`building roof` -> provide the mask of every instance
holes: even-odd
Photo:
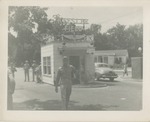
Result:
[[[126,50],[98,50],[100,51],[95,51],[95,55],[111,55],[124,56],[128,56],[128,51]]]

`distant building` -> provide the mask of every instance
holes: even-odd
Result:
[[[63,56],[67,56],[69,59],[69,63],[75,67],[77,73],[77,77],[75,81],[73,82],[80,83],[81,83],[93,81],[94,77],[95,70],[94,65],[94,50],[95,50],[92,44],[91,43],[93,40],[93,36],[81,35],[62,35],[61,39],[54,39],[53,37],[49,37],[48,39],[48,43],[44,45],[42,45],[41,50],[41,61],[42,75],[43,81],[48,83],[53,84],[57,74],[58,68],[62,66],[63,62]]]
[[[109,64],[113,66],[116,65],[120,65],[126,63],[129,55],[128,56],[128,51],[126,50],[102,50],[100,51],[95,51],[95,63],[100,62]]]

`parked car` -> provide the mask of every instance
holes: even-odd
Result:
[[[108,64],[104,63],[95,63],[95,76],[96,80],[100,80],[100,78],[109,78],[110,81],[112,81],[116,78],[118,77],[118,76]]]

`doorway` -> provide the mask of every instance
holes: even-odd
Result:
[[[79,84],[80,82],[80,57],[78,56],[69,56],[69,61],[70,65],[74,66],[76,71],[76,78],[73,78],[73,84]]]

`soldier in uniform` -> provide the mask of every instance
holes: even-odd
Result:
[[[24,65],[24,69],[25,77],[25,83],[26,81],[26,76],[28,79],[29,82],[29,72],[30,66],[27,60]]]
[[[41,76],[42,78],[41,65],[38,66],[38,68],[37,66],[35,70],[36,74],[36,79],[37,83],[42,83],[42,79]]]
[[[63,110],[67,110],[68,108],[69,101],[72,89],[72,81],[73,77],[71,77],[75,75],[75,70],[73,66],[68,64],[70,63],[69,62],[67,57],[65,56],[64,55],[63,62],[63,66],[59,68],[57,74],[56,81],[54,82],[56,94],[58,91],[58,86],[60,81],[61,96],[62,102],[62,108]]]
[[[13,77],[12,73],[8,68],[8,77],[7,81],[8,85],[7,83],[8,87],[6,88],[8,88],[7,93],[7,108],[8,110],[12,110],[13,108],[13,94],[15,90],[15,81]]]
[[[128,69],[128,64],[126,64],[128,63],[124,64],[123,73],[123,78],[125,75],[125,73],[128,77],[128,72],[127,67]]]
[[[33,83],[35,80],[35,70],[37,66],[35,60],[33,60],[32,69]]]
[[[11,62],[10,67],[12,74],[13,78],[15,78],[15,72],[17,71],[13,62]]]

